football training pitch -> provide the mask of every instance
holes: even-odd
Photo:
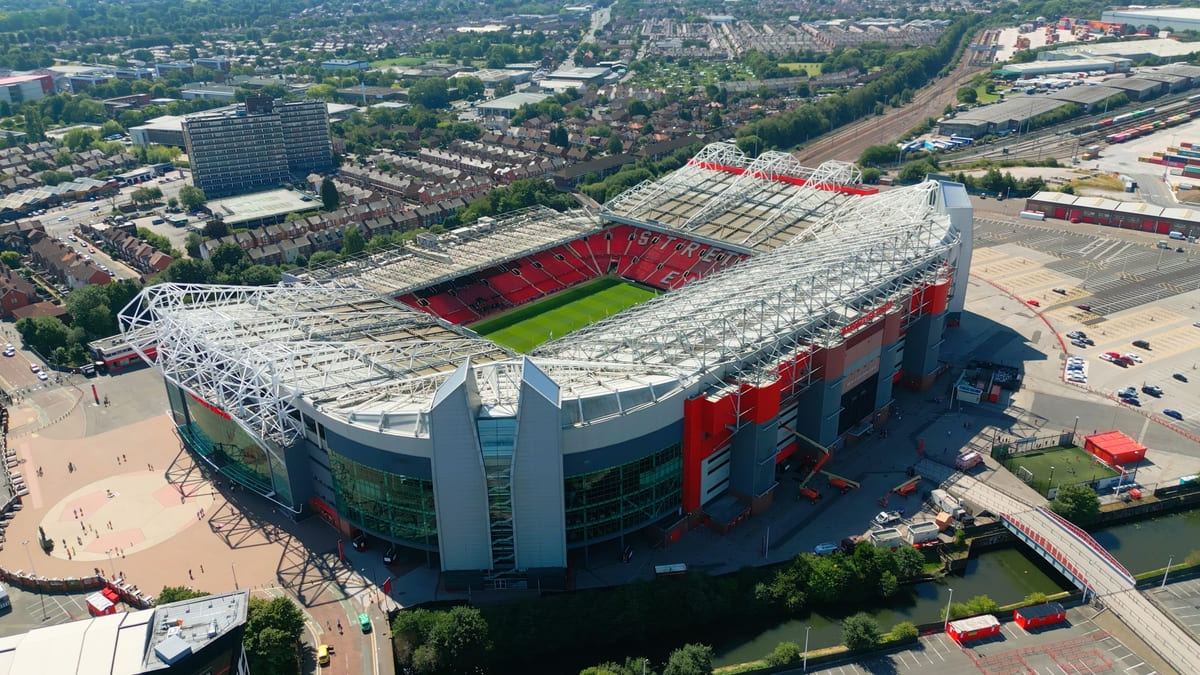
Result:
[[[470,326],[478,334],[522,353],[528,352],[542,343],[569,333],[655,296],[656,291],[613,278],[605,278],[590,282]]]

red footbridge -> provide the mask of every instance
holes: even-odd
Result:
[[[1200,673],[1200,642],[1136,589],[1136,580],[1115,558],[1086,532],[1043,506],[1030,504],[943,465],[926,459],[916,469],[920,475],[942,480],[944,488],[982,510],[997,514],[1007,529],[1083,591],[1085,598],[1097,598],[1164,660],[1180,673]]]

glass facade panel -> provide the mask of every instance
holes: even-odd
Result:
[[[437,549],[437,533],[433,485],[431,481],[385,472],[354,461],[330,451],[329,457],[339,514],[363,528],[385,538],[401,543],[428,549]]]
[[[677,509],[681,505],[682,471],[682,446],[677,442],[649,456],[618,466],[565,479],[567,541],[570,546],[601,540],[647,524]]]
[[[515,418],[483,418],[476,422],[487,482],[493,568],[506,570],[515,567],[515,550],[512,509],[511,476],[512,455],[515,445],[517,422]]]

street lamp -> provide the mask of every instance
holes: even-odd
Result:
[[[25,540],[22,542],[27,554],[33,576],[36,584],[37,575],[35,566],[30,552],[28,548],[29,540]],[[39,589],[38,594],[40,600],[43,613],[43,621],[48,620],[48,615],[45,606],[44,596]]]
[[[1052,484],[1053,479],[1053,475],[1055,468],[1054,466],[1051,466],[1047,484],[1049,489]]]
[[[1164,574],[1163,581],[1159,588],[1165,588],[1166,582],[1167,584],[1167,579],[1173,559],[1173,553],[1169,558]]]
[[[811,629],[811,626],[806,626],[805,637],[805,643],[803,661],[803,672],[806,673],[807,671],[807,661],[809,645],[809,633]]]
[[[1075,416],[1075,420],[1072,432],[1072,443],[1076,442],[1075,441],[1075,437],[1077,430],[1079,420],[1079,416]]]
[[[239,590],[236,574],[236,567],[235,563],[231,562],[231,568],[233,576],[234,586],[235,584],[235,590]]]
[[[944,631],[948,628],[948,624],[950,619],[950,611],[953,592],[953,588],[948,588],[949,594],[945,615],[943,629]]]

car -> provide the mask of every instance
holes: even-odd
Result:
[[[1185,252],[1183,247],[1177,247],[1176,250],[1177,253],[1181,253]]]
[[[1082,342],[1089,346],[1093,346],[1096,344],[1095,343],[1092,339],[1085,337],[1081,338],[1080,338]]]
[[[1153,385],[1143,385],[1141,389],[1142,392],[1152,396],[1159,397],[1161,396],[1163,392],[1161,388],[1157,386]]]
[[[1194,321],[1193,326],[1196,327],[1200,328],[1200,322],[1195,322]]]
[[[100,205],[94,205],[89,208],[89,211],[94,212],[99,210],[100,209]]]
[[[92,256],[90,255],[85,255],[83,256],[86,261],[92,261]]]
[[[368,546],[368,542],[364,534],[360,534],[353,538],[353,545],[355,549],[360,552],[367,550]]]
[[[841,549],[838,544],[831,542],[823,542],[814,547],[813,552],[816,555],[825,555],[833,553]]]
[[[1025,302],[1030,305],[1036,307],[1040,307],[1040,303],[1038,300],[1034,299],[1030,299]]]
[[[872,522],[876,525],[882,527],[886,527],[900,522],[902,517],[899,511],[882,511],[875,516]]]
[[[92,254],[96,253],[96,250],[94,249],[95,248],[90,246],[88,247],[88,251],[91,255]]]
[[[1150,350],[1150,343],[1142,338],[1138,340],[1134,340],[1131,344],[1135,347],[1147,350]]]
[[[1092,306],[1089,304],[1080,304],[1076,305],[1076,307],[1081,310],[1090,312],[1092,310]]]
[[[77,240],[76,236],[72,234],[68,234],[68,239],[73,242],[76,242]]]
[[[1134,407],[1140,407],[1142,402],[1136,397],[1123,396],[1118,398],[1121,402]]]
[[[1127,353],[1122,356],[1127,360],[1132,361],[1139,364],[1143,362],[1142,358],[1138,355],[1133,353]]]
[[[330,664],[330,654],[333,648],[328,645],[322,644],[318,646],[317,657],[318,665],[322,666],[326,666]]]
[[[42,381],[46,381],[50,378],[49,377],[44,371],[39,371],[37,374],[38,379]]]
[[[1098,355],[1101,360],[1112,362],[1115,360],[1109,353],[1105,353]]]
[[[398,551],[395,546],[391,546],[383,555],[383,562],[388,565],[392,564],[397,560],[398,556]]]
[[[65,222],[70,220],[70,216],[63,215],[58,218],[58,222]]]
[[[1062,288],[1053,288],[1052,291],[1059,294],[1063,295],[1067,295],[1067,290]]]
[[[360,613],[358,616],[360,627],[363,633],[370,633],[372,629],[369,615],[365,613]]]
[[[1184,383],[1188,382],[1188,378],[1184,374],[1180,373],[1174,373],[1172,377],[1176,380]]]
[[[1071,344],[1077,347],[1084,348],[1088,347],[1086,343],[1079,339],[1074,339],[1076,340],[1072,340]]]
[[[1164,409],[1163,414],[1174,419],[1182,421],[1183,417],[1179,411],[1172,409]]]
[[[1130,386],[1123,389],[1117,392],[1119,396],[1128,396],[1137,397],[1137,391],[1134,387]]]
[[[1075,330],[1077,331],[1072,331],[1066,334],[1066,337],[1070,339],[1078,339],[1086,337],[1086,332]]]
[[[31,372],[36,373],[40,371],[41,369],[39,365],[35,363],[31,363],[30,368]]]
[[[15,349],[11,348],[7,348],[9,349],[4,350],[3,354],[7,357],[14,357],[15,355]]]

